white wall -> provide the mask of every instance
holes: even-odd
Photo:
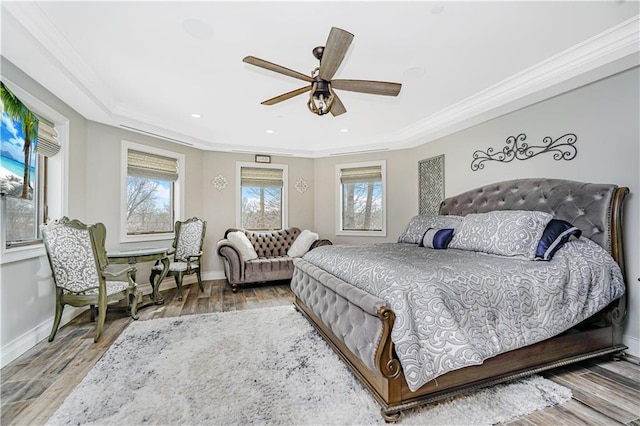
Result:
[[[216,253],[216,243],[223,236],[226,229],[236,226],[236,166],[236,162],[254,162],[254,155],[214,152],[201,152],[203,164],[202,181],[203,217],[208,220],[207,229],[207,237],[205,243],[205,251],[207,259],[204,270],[213,271],[220,277],[224,277],[223,263]],[[288,224],[302,229],[313,229],[314,209],[313,205],[315,184],[314,179],[314,164],[313,159],[272,156],[271,164],[286,164],[288,168]],[[227,180],[228,184],[224,189],[218,190],[211,182],[217,175],[221,175]],[[309,186],[308,190],[302,193],[295,190],[295,183],[302,178]]]
[[[0,269],[0,349],[2,365],[19,355],[50,333],[55,304],[54,288],[46,258],[42,249],[42,256],[20,261],[1,264]],[[68,188],[66,188],[67,201],[63,213],[69,216],[83,217],[85,213],[85,205],[84,201],[86,174],[85,165],[87,121],[80,115],[26,75],[3,57],[0,57],[2,76],[69,120],[68,171]],[[73,313],[73,309],[69,308],[67,314]],[[68,314],[65,319],[71,318]]]

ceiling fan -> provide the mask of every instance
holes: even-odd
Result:
[[[402,84],[389,82],[365,80],[332,79],[344,58],[351,43],[354,35],[337,27],[332,27],[325,46],[320,46],[313,49],[313,54],[320,62],[320,66],[314,69],[309,76],[253,56],[244,57],[243,62],[295,78],[306,81],[308,85],[261,102],[264,105],[272,105],[310,91],[309,101],[306,103],[310,111],[318,115],[323,115],[329,112],[334,116],[345,113],[346,109],[333,89],[388,96],[397,96],[401,89]]]

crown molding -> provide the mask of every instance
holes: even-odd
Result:
[[[474,95],[386,137],[388,143],[399,142],[395,149],[410,148],[464,129],[487,120],[513,111],[636,66],[640,65],[640,14],[633,17],[506,79],[501,81]]]
[[[108,90],[108,85],[102,80],[97,75],[86,63],[35,2],[2,2],[3,13],[8,13],[18,22],[22,30],[30,35],[33,41],[32,46],[45,53],[51,67],[61,73],[91,102],[101,111],[108,116],[112,115],[113,108],[117,105],[117,101]]]

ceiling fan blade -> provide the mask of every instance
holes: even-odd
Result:
[[[346,31],[336,27],[332,27],[325,46],[320,64],[319,75],[322,80],[331,80],[344,58],[354,36],[354,35]]]
[[[302,94],[311,90],[311,86],[306,86],[292,91],[275,97],[262,102],[260,103],[263,105],[273,105],[296,96]]]
[[[243,59],[243,62],[266,69],[275,72],[282,74],[305,81],[310,82],[315,81],[311,77],[298,72],[276,64],[267,61],[253,56],[248,56]]]
[[[334,95],[335,97],[333,103],[330,110],[331,113],[334,117],[342,114],[347,112],[346,109],[341,101],[335,92]]]
[[[331,81],[331,85],[335,89],[372,94],[388,96],[397,96],[401,89],[402,85],[399,83],[385,82],[381,81],[359,80],[351,80],[337,79]]]

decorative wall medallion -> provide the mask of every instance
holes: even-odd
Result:
[[[302,194],[307,191],[309,187],[308,183],[303,179],[305,178],[300,178],[295,184],[295,188],[298,192]]]
[[[434,157],[419,161],[419,214],[438,214],[440,204],[444,198],[444,155]]]
[[[214,178],[211,182],[218,191],[220,191],[224,189],[228,184],[228,182],[226,178],[221,174],[220,174]]]
[[[500,151],[494,153],[491,147],[484,151],[478,150],[473,153],[473,159],[471,165],[471,170],[476,171],[484,168],[484,162],[489,161],[496,161],[506,163],[510,162],[515,159],[520,160],[526,160],[545,153],[552,152],[554,160],[572,160],[577,154],[577,149],[574,145],[577,140],[577,136],[572,133],[566,134],[554,140],[550,137],[545,137],[539,146],[534,145],[530,146],[524,142],[526,139],[526,135],[522,133],[515,137],[511,135],[506,141],[507,146]]]

